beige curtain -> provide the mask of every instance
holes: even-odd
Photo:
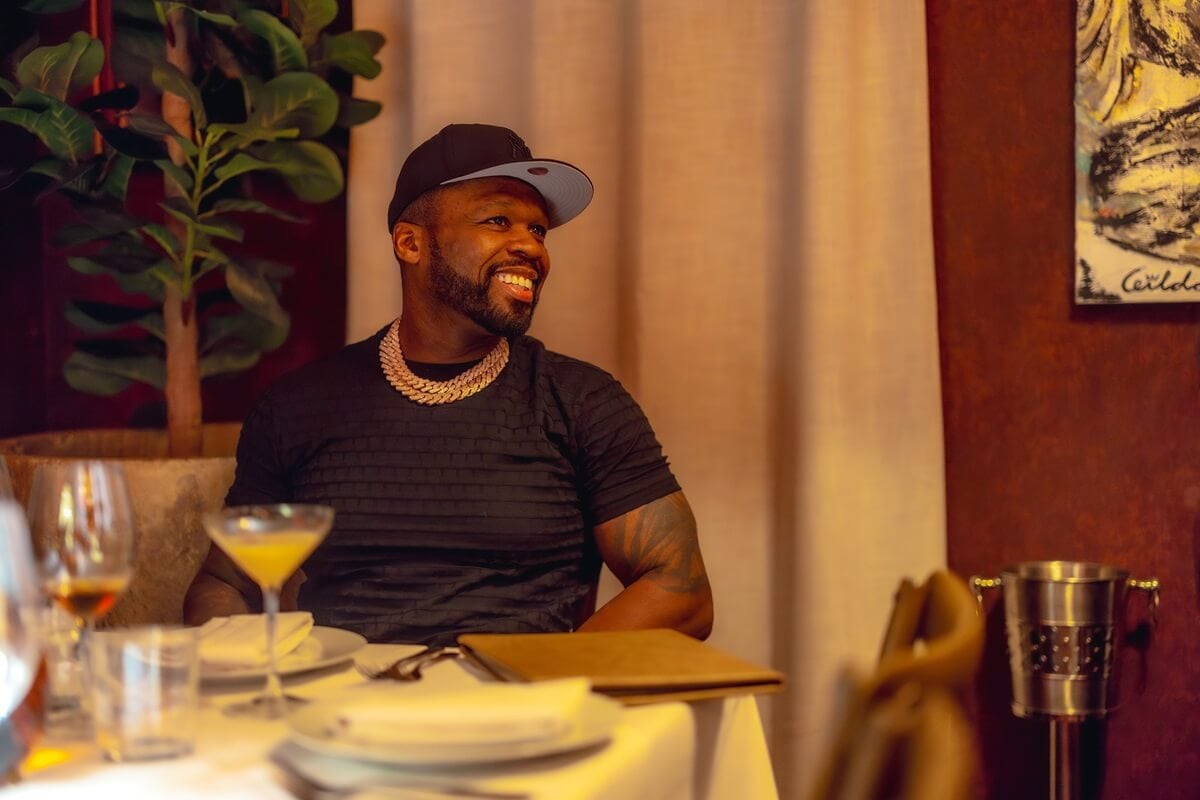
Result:
[[[942,443],[929,193],[923,0],[849,0],[837,3],[779,0],[551,0],[379,2],[359,0],[355,23],[387,33],[383,77],[356,90],[385,103],[382,118],[354,132],[350,179],[350,340],[368,335],[399,313],[399,278],[385,231],[384,214],[395,173],[408,150],[450,121],[485,121],[513,126],[537,153],[578,163],[595,180],[597,196],[584,216],[550,235],[554,267],[532,333],[554,348],[614,371],[644,406],[695,509],[717,600],[714,644],[789,672],[790,691],[764,704],[782,796],[793,796],[808,783],[826,733],[834,671],[840,663],[873,659],[897,580],[944,564]]]

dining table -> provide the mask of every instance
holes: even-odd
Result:
[[[280,758],[294,748],[288,720],[266,720],[226,714],[225,708],[261,690],[261,680],[202,682],[195,745],[190,755],[156,761],[111,763],[102,758],[94,742],[42,738],[35,741],[21,767],[19,780],[0,791],[5,800],[58,800],[62,798],[210,798],[272,800],[335,798],[502,797],[548,800],[775,800],[778,796],[759,709],[753,695],[735,695],[687,702],[675,701],[621,707],[608,739],[581,749],[536,757],[418,769],[400,786],[384,786],[378,766],[314,754]],[[418,651],[418,646],[371,643],[341,663],[286,677],[286,692],[316,703],[371,688],[359,667],[375,667]],[[468,689],[493,679],[469,662],[444,660],[425,669],[420,680],[405,684],[398,691],[418,693]],[[291,766],[299,761],[307,769],[298,771]]]

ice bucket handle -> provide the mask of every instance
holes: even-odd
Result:
[[[983,608],[983,594],[986,589],[1001,587],[1001,580],[999,577],[987,578],[977,575],[973,575],[969,579],[977,604],[978,613],[982,614]]]
[[[1158,579],[1153,578],[1141,579],[1129,578],[1127,582],[1128,589],[1143,591],[1149,595],[1148,599],[1149,607],[1148,622],[1152,627],[1156,627],[1158,610],[1160,601],[1160,583]]]

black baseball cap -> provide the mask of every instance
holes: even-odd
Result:
[[[389,234],[406,207],[422,194],[437,187],[466,180],[490,177],[512,177],[532,185],[542,196],[546,204],[550,228],[564,224],[584,210],[593,196],[593,186],[589,178],[579,169],[565,162],[548,159],[535,159],[525,142],[511,129],[485,124],[451,124],[414,149],[401,168],[388,210]]]

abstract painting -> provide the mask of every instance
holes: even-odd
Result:
[[[1075,297],[1079,304],[1200,301],[1200,0],[1077,0],[1075,111],[1076,178]]]

